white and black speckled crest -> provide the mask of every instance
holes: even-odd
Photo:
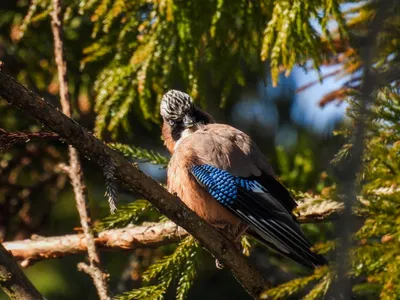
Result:
[[[171,90],[164,94],[160,106],[160,111],[161,115],[165,118],[174,120],[182,118],[185,114],[189,113],[193,110],[194,106],[192,98],[187,94],[183,92],[176,90]]]

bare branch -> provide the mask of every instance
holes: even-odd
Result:
[[[5,130],[0,128],[0,151],[4,151],[16,143],[21,142],[27,142],[31,140],[37,140],[35,139],[43,140],[41,139],[50,140],[57,140],[60,138],[55,133],[51,132],[23,132],[19,131],[15,132],[9,132]]]
[[[124,228],[108,230],[99,233],[95,241],[97,248],[105,250],[126,250],[147,247],[157,247],[166,244],[178,241],[188,235],[186,231],[172,222],[167,222],[163,223],[153,223],[140,226],[129,226]],[[57,258],[75,254],[81,254],[87,251],[87,245],[83,234],[77,234],[73,235],[68,235],[53,237],[37,237],[20,241],[5,242],[4,247],[13,254],[16,259],[28,261],[29,264],[39,260]]]
[[[82,265],[78,268],[89,274],[92,278],[97,290],[99,296],[101,300],[106,300],[111,298],[107,287],[107,280],[108,276],[100,269],[100,259],[95,244],[93,235],[91,231],[91,222],[90,215],[87,204],[87,194],[83,176],[83,172],[79,157],[78,151],[69,145],[69,161],[68,174],[71,180],[75,196],[76,203],[80,218],[81,225],[83,229],[86,242],[90,266],[83,268]],[[61,16],[62,3],[61,0],[52,0],[53,10],[51,13],[51,26],[54,39],[54,45],[55,59],[58,71],[58,76],[60,87],[60,101],[64,114],[70,117],[72,114],[71,103],[69,95],[67,73],[67,65],[64,54],[63,43],[62,14]]]
[[[44,298],[33,285],[28,279],[18,265],[14,260],[10,253],[0,243],[0,286],[8,296],[12,299],[20,299],[33,300],[44,299]]]

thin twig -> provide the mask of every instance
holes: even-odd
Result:
[[[45,132],[47,131],[39,132],[23,132],[19,131],[9,132],[5,130],[0,128],[0,151],[4,151],[15,144],[21,142],[27,142],[31,140],[59,140],[59,139],[58,135],[52,132]]]
[[[37,300],[44,298],[28,279],[18,265],[14,260],[11,254],[0,243],[0,286],[8,296],[12,299]]]
[[[68,172],[75,195],[76,203],[80,218],[81,223],[86,241],[90,266],[86,270],[90,269],[90,272],[87,272],[92,278],[97,290],[100,300],[110,299],[109,292],[107,286],[107,281],[108,275],[103,272],[100,268],[100,259],[95,244],[93,235],[91,231],[91,222],[90,215],[87,204],[87,194],[83,176],[83,172],[79,157],[78,151],[69,145],[69,165]],[[62,110],[67,116],[71,117],[72,111],[68,88],[67,69],[67,64],[65,58],[63,46],[62,12],[61,14],[62,5],[61,0],[52,0],[53,8],[51,15],[51,24],[54,40],[54,45],[55,59],[58,71],[58,76],[60,88],[60,99]]]

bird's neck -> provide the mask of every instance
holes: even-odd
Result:
[[[187,137],[192,134],[197,130],[200,129],[199,126],[196,125],[195,127],[184,129],[186,130],[182,131],[180,138],[176,141],[174,146],[174,150],[178,147],[179,143]]]
[[[198,124],[191,128],[188,128],[182,131],[178,140],[175,140],[173,137],[170,126],[164,122],[163,124],[162,131],[162,135],[164,142],[164,144],[172,155],[174,151],[181,141],[198,130],[202,129],[205,125],[201,124]]]
[[[170,126],[164,122],[163,124],[162,131],[162,137],[164,141],[164,144],[167,148],[171,154],[173,154],[176,142],[173,138],[172,135]]]

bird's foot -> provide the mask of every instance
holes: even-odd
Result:
[[[219,223],[216,222],[212,224],[214,226],[229,239],[230,239],[239,251],[243,254],[244,250],[240,241],[240,238],[244,232],[250,227],[246,224],[241,224],[238,226],[233,226],[230,224],[222,223],[223,222]],[[216,268],[220,269],[224,269],[225,267],[223,263],[217,259],[215,259],[215,262]]]
[[[215,260],[216,268],[219,269],[224,269],[225,267],[222,262],[221,262],[217,259]]]
[[[223,263],[217,259],[215,259],[215,264],[217,269],[224,269],[225,267]],[[240,252],[244,254],[244,250],[240,242],[235,242],[234,244],[239,251]]]

